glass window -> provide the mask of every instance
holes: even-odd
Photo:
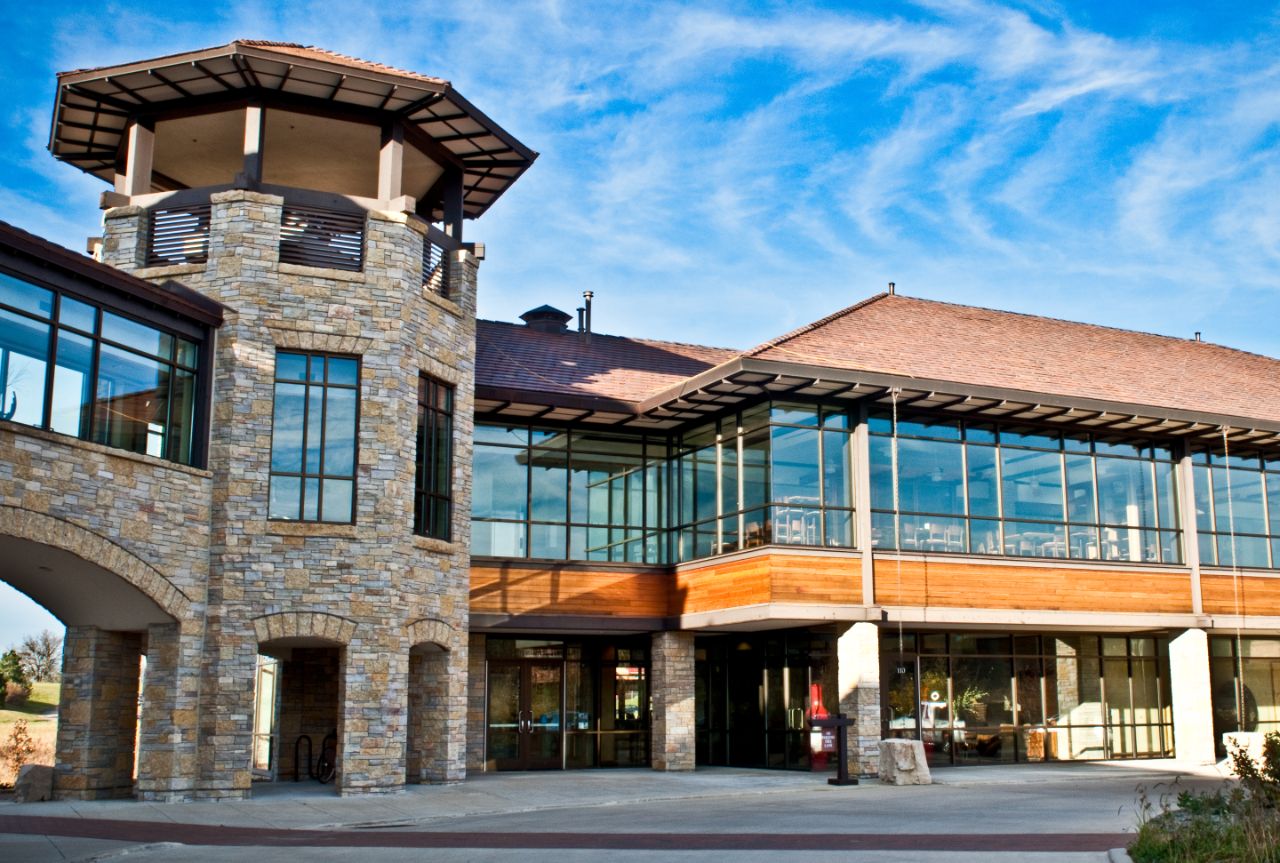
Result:
[[[86,302],[0,273],[0,418],[186,464],[194,460],[198,344]],[[173,348],[179,342],[185,347],[175,360]],[[102,344],[104,338],[120,344]],[[57,326],[51,323],[56,308]]]
[[[358,374],[351,371],[352,358],[278,352],[273,428],[269,517],[273,519],[330,522],[354,522],[354,491],[358,413]]]
[[[1003,514],[1007,517],[1053,521],[1063,521],[1063,487],[1061,458],[1056,454],[1005,449],[1001,448]]]
[[[44,426],[45,392],[50,334],[50,325],[0,308],[0,410],[0,418],[37,427]]]
[[[453,387],[425,375],[419,377],[417,451],[415,469],[415,500],[414,529],[417,534],[446,540],[451,539],[453,450]],[[357,373],[347,367],[349,360],[339,363],[336,358],[330,362],[330,374],[338,381],[355,383]],[[355,407],[355,390],[335,389],[333,395],[348,394],[353,415]]]

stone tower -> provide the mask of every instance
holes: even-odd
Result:
[[[226,307],[213,356],[206,467],[211,479],[207,591],[173,636],[171,664],[144,685],[174,685],[188,694],[165,717],[142,726],[138,792],[155,798],[248,796],[255,766],[272,759],[281,778],[306,767],[334,734],[338,786],[343,794],[396,791],[407,782],[454,780],[463,776],[466,714],[469,470],[473,410],[476,273],[483,250],[462,240],[463,219],[478,217],[532,163],[535,155],[458,94],[448,82],[293,44],[241,41],[213,49],[61,76],[51,149],[55,156],[114,183],[106,194],[100,260],[154,283],[180,282]],[[254,702],[260,656],[278,659],[278,684]]]

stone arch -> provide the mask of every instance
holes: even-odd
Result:
[[[66,552],[116,576],[135,588],[168,615],[178,621],[190,619],[192,600],[156,568],[121,546],[92,531],[61,518],[9,505],[0,505],[0,536],[28,541]]]
[[[461,780],[465,772],[463,757],[465,745],[466,709],[466,654],[464,642],[459,644],[459,631],[440,619],[426,617],[411,622],[406,628],[409,646],[408,675],[409,679],[406,750],[406,780],[411,783]]]
[[[453,627],[441,620],[434,618],[422,618],[409,624],[406,630],[411,648],[427,644],[432,644],[446,651],[453,651],[455,642],[456,633]]]
[[[321,612],[279,612],[254,618],[252,622],[259,643],[291,638],[313,638],[344,645],[349,644],[354,636],[357,626],[354,621],[337,615]]]

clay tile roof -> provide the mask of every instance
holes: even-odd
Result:
[[[628,402],[634,402],[738,355],[736,350],[595,334],[587,342],[577,332],[545,333],[518,324],[478,320],[476,373],[477,387],[545,393],[590,396]]]
[[[383,64],[357,58],[313,46],[305,46],[298,43],[240,39],[231,44],[265,48],[277,53],[292,55],[302,59],[312,59],[347,66],[354,69],[392,75],[426,83],[448,86],[450,82],[445,79],[424,75]]]
[[[880,294],[748,351],[746,357],[1016,390],[1280,422],[1280,360],[1203,342],[1042,317],[886,294]]]
[[[236,45],[268,49],[274,53],[289,55],[302,59],[310,59],[345,66],[354,69],[395,76],[434,85],[449,86],[450,82],[445,79],[425,75],[311,46],[306,46],[299,43],[267,40],[238,39],[229,43],[200,50],[179,52],[150,59],[146,63],[158,65],[174,58],[204,54],[222,49],[234,49]],[[118,68],[116,63],[103,66],[82,68],[58,73],[60,78]]]

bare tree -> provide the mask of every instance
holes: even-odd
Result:
[[[27,636],[23,641],[18,651],[21,664],[28,678],[34,681],[44,681],[55,680],[59,673],[62,639],[51,630],[46,629],[36,636]]]

